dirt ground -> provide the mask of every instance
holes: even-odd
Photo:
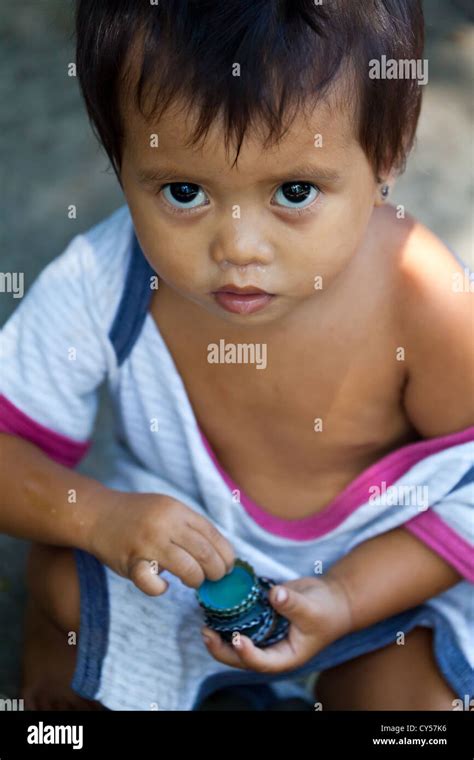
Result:
[[[0,271],[25,272],[25,290],[50,260],[58,255],[73,236],[91,226],[124,202],[121,191],[90,131],[75,79],[68,76],[68,64],[74,60],[72,29],[72,4],[69,0],[24,0],[20,3],[0,0],[0,185],[3,194],[0,209]],[[464,0],[425,0],[427,23],[427,50],[430,78],[426,91],[417,144],[406,173],[397,186],[394,198],[447,242],[470,266],[474,267],[472,216],[473,145],[472,106],[474,31]],[[24,576],[25,542],[0,536],[0,697],[17,697],[22,616],[24,604]],[[107,451],[109,411],[107,404],[102,404],[96,427],[94,447],[79,469],[100,478],[101,464]],[[0,292],[0,326],[19,302],[10,294]],[[76,204],[78,212],[76,221],[67,218],[67,205]]]

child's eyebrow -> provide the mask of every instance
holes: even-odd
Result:
[[[310,164],[306,164],[294,167],[284,173],[280,170],[278,174],[268,175],[259,182],[262,184],[271,181],[279,181],[284,182],[308,179],[315,181],[322,181],[336,184],[341,181],[342,177],[340,173],[333,169],[326,167],[317,167]],[[149,185],[155,185],[160,182],[187,181],[197,184],[210,183],[211,178],[193,176],[193,173],[186,170],[182,171],[172,166],[168,167],[157,167],[146,169],[137,170],[137,177],[140,184]]]

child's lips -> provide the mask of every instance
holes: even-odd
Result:
[[[250,314],[264,309],[274,297],[274,295],[253,287],[240,288],[230,287],[224,287],[213,293],[214,298],[220,306],[231,313],[242,314]]]

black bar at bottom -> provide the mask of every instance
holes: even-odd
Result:
[[[311,758],[354,757],[356,753],[362,757],[450,758],[472,760],[474,756],[474,721],[471,712],[462,711],[438,712],[286,712],[276,716],[274,712],[187,712],[109,712],[0,712],[0,760],[17,760],[25,756],[55,758],[93,758],[104,752],[107,758],[113,751],[118,758],[155,757],[189,748],[195,753],[205,752],[209,756],[232,754],[236,751],[249,757],[254,755],[256,749],[263,749],[267,758],[273,749],[280,757],[283,747],[290,745],[292,760],[309,752]]]

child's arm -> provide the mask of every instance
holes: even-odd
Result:
[[[423,438],[442,436],[474,426],[474,353],[472,349],[474,336],[474,297],[471,289],[454,286],[464,274],[457,261],[441,242],[421,224],[416,224],[406,244],[400,252],[399,280],[396,285],[397,324],[394,345],[405,347],[407,377],[403,401],[407,416]],[[350,600],[353,631],[417,605],[442,592],[461,579],[457,571],[411,533],[409,522],[406,529],[401,527],[361,544],[330,569],[328,574],[342,584]]]
[[[350,631],[356,631],[420,604],[444,591],[462,579],[459,573],[442,558],[402,527],[390,531],[365,542],[356,547],[348,555],[331,567],[325,578],[338,584],[346,595],[350,617]]]
[[[19,437],[0,432],[0,532],[48,544],[80,548],[92,554],[120,575],[130,578],[140,590],[150,595],[158,595],[166,591],[168,583],[158,575],[163,570],[168,570],[188,586],[197,587],[207,578],[217,580],[232,568],[235,555],[230,544],[209,521],[181,502],[160,494],[127,493],[110,489],[98,482],[54,462],[36,446]]]
[[[95,521],[105,499],[108,489],[96,480],[89,478],[55,462],[28,440],[0,432],[0,532],[34,541],[59,546],[76,547],[90,552],[90,539]]]
[[[117,250],[108,237],[105,245],[80,235],[73,239],[65,251],[43,270],[0,332],[0,531],[43,543],[84,549],[119,574],[128,578],[143,592],[156,596],[166,591],[167,583],[159,573],[166,569],[188,586],[198,587],[205,578],[219,580],[232,566],[234,556],[232,546],[211,523],[187,505],[162,494],[127,493],[108,488],[70,469],[80,461],[90,444],[98,403],[98,389],[116,370],[116,360],[109,338],[109,331],[117,306],[115,284],[126,261],[117,261]]]
[[[395,292],[396,322],[394,345],[404,347],[407,373],[403,402],[407,416],[422,437],[427,439],[464,430],[474,425],[474,353],[472,349],[474,336],[474,298],[471,288],[455,287],[464,272],[451,253],[428,229],[417,223],[401,251]],[[410,533],[410,522],[406,528],[400,527],[362,543],[332,567],[325,577],[337,580],[344,589],[350,602],[351,630],[357,630],[422,603],[447,589],[463,578],[454,568],[420,540]]]

